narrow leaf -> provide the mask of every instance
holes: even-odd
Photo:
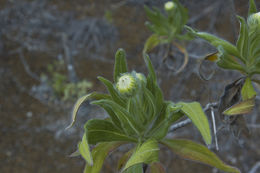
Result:
[[[150,76],[153,82],[156,82],[156,74],[154,70],[154,68],[148,55],[146,54],[144,54],[144,59],[149,72],[149,76]]]
[[[93,165],[90,165],[86,164],[84,171],[84,173],[100,173],[100,171],[103,165],[105,159],[108,155],[110,153],[118,147],[124,144],[123,142],[105,142],[97,145],[92,151],[93,161]]]
[[[188,116],[196,127],[197,127],[201,134],[204,140],[208,145],[211,144],[212,139],[210,130],[209,123],[207,117],[203,111],[202,107],[201,106],[198,102],[194,102],[188,103],[181,102],[176,105],[181,105],[182,107],[181,109],[184,114]]]
[[[240,54],[238,50],[237,51],[237,47],[232,44],[231,43],[216,36],[205,32],[198,32],[192,29],[191,27],[185,26],[185,27],[188,31],[194,35],[203,39],[207,41],[211,44],[217,48],[220,46],[222,46],[227,53],[230,54],[238,58],[242,61],[245,62],[245,60],[244,59],[240,57]]]
[[[125,106],[124,100],[121,98],[119,94],[114,87],[112,83],[108,80],[102,77],[98,77],[98,78],[106,87],[114,101],[122,106]]]
[[[149,140],[148,140],[139,146],[138,146],[136,150],[130,158],[126,164],[123,170],[125,170],[130,167],[137,164],[142,163],[150,164],[151,163],[158,161],[158,151],[159,153],[158,142],[155,140],[151,139]]]
[[[253,98],[257,94],[253,87],[251,79],[249,77],[247,78],[246,79],[241,91],[242,97],[243,100],[247,100]]]
[[[229,54],[226,51],[222,46],[220,46],[218,47],[219,53],[219,61],[217,61],[217,65],[225,69],[237,70],[240,71],[245,72],[245,71],[242,65],[240,65],[240,64],[235,57]]]
[[[249,6],[248,15],[249,16],[252,14],[257,12],[256,5],[254,0],[250,0]]]
[[[255,99],[253,96],[253,98],[246,100],[243,101],[234,105],[223,112],[226,115],[231,115],[246,114],[251,112],[254,107],[255,103]]]
[[[162,141],[162,144],[166,145],[172,152],[184,158],[206,164],[217,168],[223,171],[230,173],[240,173],[240,172],[237,168],[227,165],[220,160],[215,153],[212,152],[206,147],[197,143],[190,141],[191,140],[177,139],[172,140],[170,139],[166,139]]]
[[[93,163],[92,157],[90,151],[87,139],[86,132],[83,136],[82,141],[78,144],[78,148],[79,152],[81,155],[86,161],[89,165],[92,165]]]
[[[111,107],[111,108],[116,115],[119,120],[120,120],[121,124],[122,127],[125,132],[130,135],[131,134],[139,134],[136,123],[134,121],[133,116],[129,114],[129,113],[126,109],[112,101],[107,99],[96,101],[91,103],[96,104],[102,107],[106,107],[107,106]]]
[[[143,166],[142,165],[144,164],[138,164],[134,165],[124,171],[123,173],[143,173]]]
[[[114,82],[116,82],[118,77],[120,77],[120,74],[125,73],[128,71],[126,59],[126,54],[124,50],[120,48],[121,49],[118,49],[115,55],[115,59],[114,72]]]
[[[124,141],[133,142],[134,142],[138,141],[137,140],[133,138],[129,137],[116,127],[115,126],[114,124],[109,121],[105,120],[93,119],[91,120],[90,120],[85,124],[85,128],[87,135],[87,137],[89,144],[95,144],[101,142]]]
[[[153,48],[157,46],[160,42],[159,36],[155,34],[153,34],[146,40],[143,50],[143,54],[150,52]]]
[[[248,50],[249,46],[248,37],[248,30],[247,25],[244,18],[243,18],[239,16],[236,17],[239,19],[240,23],[240,31],[239,36],[237,42],[237,47],[239,51],[241,56],[245,59],[249,58],[248,57]]]
[[[65,128],[67,129],[71,128],[74,125],[78,111],[82,103],[90,99],[97,99],[95,100],[103,99],[111,97],[109,96],[108,95],[94,92],[87,95],[83,96],[82,97],[78,99],[73,108],[72,117],[71,124],[67,127]]]
[[[117,165],[117,169],[118,171],[122,169],[125,164],[130,157],[134,151],[135,148],[132,148],[132,149],[125,153],[124,154],[119,160]]]

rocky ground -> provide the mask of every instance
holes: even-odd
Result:
[[[80,112],[76,125],[68,130],[64,130],[70,121],[70,113],[74,102],[61,100],[53,97],[53,93],[48,83],[44,82],[40,76],[47,73],[47,66],[54,63],[54,60],[64,59],[71,64],[78,79],[87,79],[93,83],[92,90],[105,91],[105,89],[95,77],[102,76],[112,79],[114,53],[120,46],[126,50],[130,68],[137,71],[146,72],[141,53],[146,38],[151,34],[144,24],[146,19],[142,5],[163,7],[164,0],[126,0],[122,1],[114,0],[86,0],[63,1],[59,0],[21,0],[17,1],[11,0],[0,0],[0,130],[0,173],[56,173],[82,172],[84,165],[84,159],[68,157],[75,150],[83,132],[83,124],[89,119],[95,117],[102,118],[106,116],[103,110],[85,103]],[[199,39],[185,45],[190,54],[190,61],[184,71],[176,76],[166,65],[172,64],[176,66],[182,63],[182,58],[177,56],[174,60],[169,60],[166,64],[162,62],[162,55],[165,49],[161,46],[151,53],[151,58],[158,73],[160,85],[163,90],[166,99],[177,101],[181,100],[186,101],[197,100],[204,106],[209,102],[214,102],[219,99],[226,85],[238,78],[239,74],[218,69],[212,79],[206,82],[201,80],[197,73],[198,59],[215,49]],[[238,30],[238,23],[234,18],[233,11],[242,16],[247,16],[248,0],[231,1],[198,0],[194,1],[180,0],[189,10],[190,19],[188,24],[198,29],[214,33],[234,43]],[[238,140],[231,135],[227,129],[218,134],[220,151],[215,151],[224,161],[238,167],[244,172],[249,172],[253,166],[260,163],[260,133],[259,100],[258,98],[254,112],[246,117],[252,135],[250,139],[242,138]],[[220,171],[210,167],[182,159],[163,148],[161,155],[162,162],[166,167],[167,172],[184,173],[202,172],[215,173]],[[200,135],[191,124],[178,130],[170,136],[177,138],[186,138],[202,142]],[[127,148],[121,148],[108,158],[103,169],[104,173],[115,173],[116,161]],[[65,75],[70,75],[70,71],[65,71]],[[209,70],[217,68],[211,65]]]

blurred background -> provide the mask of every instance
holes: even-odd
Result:
[[[130,69],[146,73],[146,69],[141,54],[145,41],[151,33],[144,24],[147,19],[143,8],[144,4],[150,7],[155,6],[163,10],[164,0],[75,0],[71,1],[57,0],[0,0],[0,173],[60,173],[83,172],[84,162],[80,157],[72,158],[68,156],[77,149],[77,145],[84,131],[83,126],[88,119],[96,117],[101,119],[106,116],[105,112],[97,107],[86,103],[81,107],[75,127],[65,131],[71,120],[71,110],[77,98],[92,91],[106,91],[96,77],[100,75],[112,80],[114,54],[119,47],[126,49]],[[239,74],[229,71],[218,69],[212,79],[206,82],[200,79],[198,75],[198,59],[216,50],[201,39],[197,39],[185,45],[190,55],[189,63],[180,74],[174,75],[173,67],[178,68],[184,59],[178,54],[164,63],[162,57],[165,50],[164,46],[157,47],[150,55],[159,77],[159,83],[162,88],[166,99],[174,101],[199,101],[204,107],[208,102],[217,102],[223,92],[225,86],[238,78]],[[189,20],[188,25],[203,31],[208,31],[235,43],[239,30],[239,26],[235,14],[247,17],[248,0],[179,0],[189,11]],[[220,150],[216,152],[225,162],[238,167],[244,172],[253,173],[255,167],[260,164],[260,101],[258,96],[254,111],[245,117],[252,137],[236,139],[228,130],[222,130],[218,135]],[[163,148],[161,155],[161,159],[166,168],[166,172],[185,173],[203,172],[208,173],[218,173],[217,169],[182,159]],[[201,137],[193,125],[188,126],[177,130],[169,136],[175,138],[187,138],[203,143]],[[103,173],[114,173],[118,159],[127,148],[121,148],[108,157],[103,168]],[[206,74],[218,67],[208,64]],[[260,2],[256,0],[258,8],[260,8]]]

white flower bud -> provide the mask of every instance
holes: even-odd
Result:
[[[247,22],[249,27],[249,29],[255,28],[259,28],[260,30],[260,12],[252,14],[248,17],[248,18]]]
[[[117,84],[116,82],[116,87],[120,94],[124,95],[125,96],[134,96],[136,93],[138,89],[138,83],[137,79],[131,74],[127,73],[125,74],[124,74],[119,78]]]
[[[166,11],[170,11],[175,8],[175,3],[171,1],[169,1],[165,3],[164,6],[164,7]]]

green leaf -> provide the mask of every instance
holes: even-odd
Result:
[[[229,173],[240,173],[240,172],[237,168],[229,166],[222,162],[217,156],[217,155],[204,146],[189,140],[179,139],[172,139],[174,140],[168,139],[162,140],[162,144],[166,145],[172,152],[186,159],[189,159],[195,161],[212,166]]]
[[[251,79],[248,77],[247,77],[241,91],[242,97],[243,100],[247,100],[253,98],[257,94],[253,87]]]
[[[150,164],[151,163],[158,161],[158,151],[159,153],[158,143],[156,140],[150,139],[141,144],[136,149],[136,150],[130,158],[126,164],[123,170],[125,170],[130,167],[137,164],[142,163]]]
[[[143,54],[150,52],[153,48],[157,46],[160,42],[159,36],[155,34],[153,34],[146,40],[143,50]]]
[[[111,96],[115,102],[122,106],[126,106],[125,105],[123,98],[121,97],[120,96],[114,87],[112,83],[108,80],[102,77],[98,77],[99,80],[105,85]]]
[[[245,72],[244,68],[238,63],[234,56],[231,55],[226,52],[222,46],[219,46],[218,48],[219,52],[220,52],[218,56],[219,56],[219,60],[217,61],[217,65],[222,68],[226,69],[237,70],[243,72]]]
[[[118,49],[115,55],[115,59],[114,72],[114,81],[116,82],[118,77],[120,77],[120,74],[125,73],[128,71],[126,59],[126,54],[124,50],[120,48],[121,49]]]
[[[89,94],[88,94],[84,96],[83,96],[77,100],[73,108],[72,116],[72,120],[70,125],[67,127],[66,128],[66,129],[70,128],[74,125],[78,111],[82,103],[90,99],[94,99],[98,100],[101,99],[110,98],[110,96],[107,96],[109,95],[94,92]]]
[[[191,27],[185,26],[186,29],[190,32],[196,36],[201,38],[207,41],[211,44],[217,48],[220,46],[222,46],[225,51],[229,54],[230,54],[238,58],[242,61],[245,62],[245,61],[246,60],[241,57],[239,52],[235,46],[227,41],[215,36],[215,35],[210,34],[205,32],[198,32],[192,29]]]
[[[188,103],[180,102],[176,105],[181,105],[182,107],[181,109],[184,114],[189,117],[195,126],[197,127],[201,134],[204,140],[208,145],[211,144],[212,139],[209,124],[207,117],[203,111],[202,107],[201,106],[198,102],[194,102]]]
[[[125,144],[122,142],[105,142],[97,145],[92,151],[93,161],[93,165],[90,165],[86,164],[84,171],[84,173],[100,173],[100,171],[103,165],[105,159],[108,155],[110,153],[121,145]]]
[[[250,61],[251,62],[249,63],[254,64],[258,62],[257,61],[259,62],[260,58],[260,30],[258,29],[252,29],[252,30],[249,34],[250,50],[249,48],[250,57],[249,55]],[[255,60],[255,63],[254,62]]]
[[[156,163],[152,163],[150,166],[150,170],[152,170],[149,172],[154,173],[166,173],[164,168],[161,163],[157,162],[154,162]]]
[[[87,135],[87,137],[89,144],[95,144],[99,142],[104,142],[121,141],[136,142],[137,140],[133,138],[128,136],[123,132],[116,127],[115,126],[114,124],[109,121],[105,120],[93,119],[91,120],[90,120],[85,124],[85,128]]]
[[[167,135],[168,130],[172,123],[176,121],[181,117],[183,116],[183,113],[181,112],[179,112],[181,108],[181,106],[175,105],[172,103],[168,103],[165,109],[161,114],[162,117],[157,117],[161,119],[156,119],[151,129],[148,129],[147,137],[148,136],[159,140],[163,138]]]
[[[107,99],[103,99],[103,100],[96,101],[92,102],[92,103],[100,106],[104,108],[105,107],[109,106],[113,111],[116,115],[119,120],[120,120],[121,124],[122,127],[126,134],[131,135],[135,134],[139,134],[139,132],[137,128],[137,125],[134,120],[133,116],[129,114],[129,113],[126,109],[112,101]]]
[[[134,165],[124,171],[123,173],[143,173],[143,168],[142,164],[137,164],[135,165]]]
[[[86,132],[83,136],[82,141],[78,144],[78,148],[79,152],[84,159],[85,159],[88,164],[92,165],[93,163],[92,157],[90,151],[87,139]]]
[[[234,105],[229,108],[223,112],[226,115],[231,115],[246,114],[250,112],[251,112],[254,107],[255,103],[255,99],[253,96],[253,98],[246,100],[245,100]]]
[[[156,83],[156,74],[154,70],[154,68],[148,55],[146,54],[144,54],[144,60],[149,72],[149,78],[151,78],[151,81],[155,83]]]
[[[248,15],[249,16],[252,14],[257,12],[256,5],[254,0],[250,0],[249,6]]]
[[[119,160],[117,165],[117,169],[118,171],[122,169],[125,164],[130,157],[134,151],[135,148],[132,148],[132,149],[125,153],[124,154]]]
[[[249,58],[248,57],[248,50],[249,46],[248,37],[248,30],[247,25],[244,18],[243,18],[239,16],[236,17],[239,19],[240,23],[240,31],[239,36],[237,42],[237,48],[240,52],[240,55],[245,59]]]

